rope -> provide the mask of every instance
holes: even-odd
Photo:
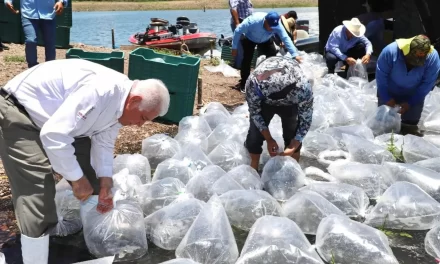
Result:
[[[181,48],[180,48],[182,53],[190,54],[190,52],[188,46],[184,43],[186,42],[182,41]],[[186,50],[184,49],[186,46]]]

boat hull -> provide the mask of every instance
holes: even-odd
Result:
[[[196,33],[194,34],[189,34],[181,36],[166,38],[159,40],[148,41],[143,43],[139,43],[139,42],[135,35],[130,36],[129,41],[133,44],[154,48],[163,48],[175,50],[180,50],[183,42],[187,46],[190,52],[195,53],[204,53],[209,50],[210,50],[211,46],[211,41],[214,41],[214,49],[215,47],[216,35],[211,33]]]

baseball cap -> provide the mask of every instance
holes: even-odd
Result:
[[[280,16],[277,12],[271,11],[265,16],[265,20],[268,22],[269,26],[273,28],[273,27],[277,27],[279,24]]]

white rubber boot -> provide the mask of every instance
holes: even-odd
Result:
[[[22,234],[21,237],[21,246],[22,252],[23,264],[48,264],[49,248],[49,234],[38,238],[34,238],[28,237]]]

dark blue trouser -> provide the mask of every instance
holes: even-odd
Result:
[[[421,117],[424,106],[424,100],[418,104],[410,106],[410,107],[407,112],[404,113],[401,117],[402,122],[403,124],[412,125],[416,125],[418,124]],[[407,98],[403,98],[393,97],[397,104],[407,102],[408,100]],[[380,99],[382,98],[378,97],[378,106],[385,105],[387,102]]]
[[[42,34],[43,41],[44,41],[46,61],[55,60],[56,56],[55,40],[56,30],[56,20],[33,19],[29,19],[22,16],[22,23],[25,39],[25,46],[26,60],[28,64],[28,69],[38,64],[37,55],[37,33],[39,30]]]
[[[355,59],[361,59],[366,53],[366,48],[364,44],[362,43],[358,43],[358,44],[350,49],[346,52],[346,55]],[[341,60],[332,53],[327,51],[325,52],[325,56],[326,64],[328,69],[328,73],[333,74],[335,71],[336,64]],[[346,72],[347,72],[349,67],[346,67],[345,73]],[[344,64],[347,65],[347,64],[344,60]]]

